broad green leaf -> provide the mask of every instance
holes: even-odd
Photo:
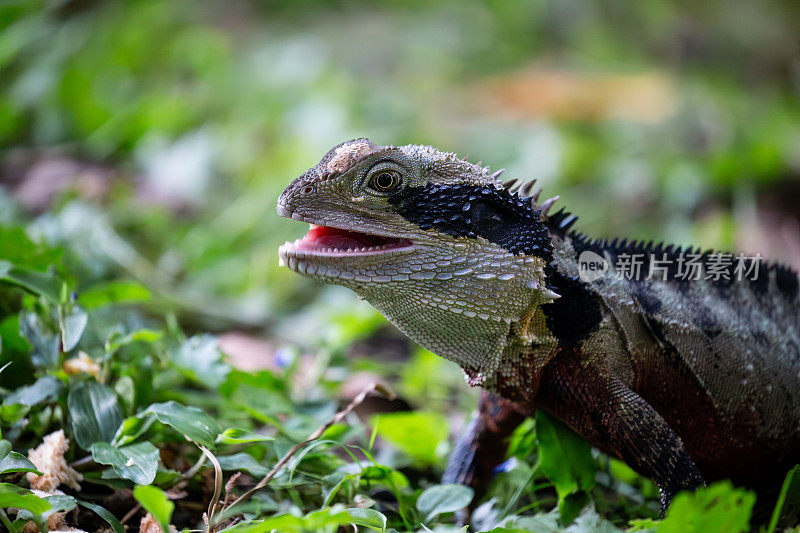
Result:
[[[339,526],[353,523],[352,516],[338,505],[330,508],[310,513],[302,517],[286,514],[248,523],[239,524],[223,531],[227,533],[269,533],[273,531],[278,531],[282,533],[300,533],[326,531],[333,526]]]
[[[73,306],[69,314],[64,317],[62,328],[62,344],[64,352],[69,352],[78,344],[88,322],[88,315],[84,310],[77,306]]]
[[[223,360],[223,356],[219,349],[217,338],[207,334],[190,337],[171,356],[174,363],[192,376],[198,381],[214,388],[218,386],[224,382],[231,368]]]
[[[164,533],[170,531],[169,525],[174,507],[174,503],[168,500],[164,492],[155,486],[147,485],[137,485],[134,489],[134,498],[141,503],[143,508],[152,515],[159,523]]]
[[[579,491],[565,495],[563,498],[559,497],[559,504],[558,508],[560,516],[561,522],[565,524],[571,524],[581,513],[581,512],[591,501],[588,493],[584,491]]]
[[[141,442],[117,448],[106,442],[96,442],[91,447],[92,456],[96,462],[111,466],[120,477],[130,480],[139,485],[148,485],[153,482],[158,468],[159,452],[157,448],[149,442]]]
[[[446,444],[448,433],[448,427],[447,420],[439,413],[421,411],[380,414],[372,418],[372,423],[376,430],[377,434],[404,452],[423,465],[433,465],[439,463]]]
[[[150,292],[147,288],[140,284],[132,281],[113,281],[96,285],[80,293],[78,301],[86,308],[92,308],[114,303],[119,304],[144,302],[149,301],[151,297]]]
[[[51,508],[50,503],[44,499],[37,496],[28,490],[13,484],[7,483],[0,483],[0,508],[16,507],[27,510],[36,515],[40,515]]]
[[[229,428],[219,434],[216,440],[217,444],[233,445],[238,444],[273,441],[274,437],[257,434],[247,430],[235,428]]]
[[[221,431],[219,424],[201,410],[195,407],[188,407],[171,401],[169,402],[152,404],[137,416],[153,415],[162,423],[168,425],[185,436],[210,449],[214,447],[215,440]]]
[[[132,376],[124,375],[118,379],[114,385],[114,390],[118,397],[125,411],[128,412],[134,408],[135,404],[135,396],[136,396],[134,380],[130,377]]]
[[[429,521],[441,514],[460,510],[468,506],[474,495],[473,489],[464,485],[458,484],[441,484],[434,485],[424,490],[419,496],[416,503],[416,507],[423,515],[425,521]]]
[[[350,516],[353,523],[360,526],[364,526],[381,531],[385,531],[387,523],[387,519],[385,515],[375,510],[366,508],[349,508],[345,510]]]
[[[262,478],[268,473],[269,469],[259,463],[250,455],[244,452],[234,454],[225,456],[218,456],[217,459],[222,469],[226,471],[238,471],[243,470],[257,477]]]
[[[540,513],[533,516],[518,516],[512,517],[506,522],[506,528],[495,528],[488,533],[497,533],[501,532],[506,533],[530,532],[543,533],[560,533],[565,530],[559,526],[559,516],[557,508],[548,513]]]
[[[52,368],[56,367],[59,361],[59,350],[61,342],[61,337],[60,332],[51,330],[35,312],[19,312],[19,319],[20,335],[24,338],[32,345],[31,360],[34,366],[39,367]]]
[[[665,519],[657,524],[658,533],[703,533],[711,531],[717,531],[729,533],[743,533],[749,530],[749,522],[752,508],[755,502],[755,494],[744,489],[736,488],[727,480],[706,487],[702,487],[693,492],[680,492],[673,499]]]
[[[94,442],[111,442],[123,420],[123,415],[114,392],[108,387],[93,381],[85,381],[70,390],[68,397],[68,408],[72,423],[73,432],[79,445],[88,451]]]
[[[21,287],[32,293],[45,297],[53,303],[58,303],[60,298],[62,283],[55,275],[34,270],[15,265],[7,260],[0,260],[0,282],[6,282]]]
[[[63,383],[53,376],[45,376],[40,378],[32,384],[18,389],[8,395],[5,400],[5,404],[20,404],[30,406],[34,406],[44,402],[52,402],[56,400],[64,386]]]
[[[78,504],[94,512],[108,523],[115,533],[125,533],[125,529],[113,514],[103,507],[93,503],[80,500],[75,500]]]
[[[24,456],[11,450],[11,442],[4,440],[0,440],[0,475],[19,472],[31,472],[41,476],[43,474],[36,469],[35,465]]]
[[[76,500],[72,496],[64,495],[52,495],[44,497],[44,500],[50,504],[51,508],[41,513],[35,514],[28,510],[23,510],[18,513],[17,518],[19,520],[26,520],[24,521],[34,520],[38,522],[45,522],[53,513],[68,512],[75,508],[76,504]]]
[[[536,414],[536,432],[539,443],[540,465],[542,472],[554,485],[559,497],[559,510],[563,509],[562,518],[566,523],[569,514],[576,514],[575,506],[583,500],[572,498],[568,503],[564,499],[569,495],[584,491],[589,492],[595,485],[595,465],[589,444],[581,437],[562,422],[540,410]]]

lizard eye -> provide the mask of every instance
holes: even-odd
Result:
[[[393,191],[399,187],[402,182],[401,176],[396,170],[384,169],[376,172],[371,176],[368,182],[369,187],[378,192],[384,193]]]

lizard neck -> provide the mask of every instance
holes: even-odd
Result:
[[[356,292],[369,302],[409,337],[433,352],[458,364],[464,370],[470,385],[493,389],[500,375],[508,375],[508,368],[520,368],[513,358],[521,353],[524,344],[528,346],[542,333],[536,327],[537,310],[544,299],[545,263],[542,258],[506,253],[498,255],[485,249],[474,249],[450,258],[437,257],[439,264],[458,262],[458,275],[444,272],[439,269],[421,271],[406,283],[394,283],[391,291],[378,285],[353,287]]]

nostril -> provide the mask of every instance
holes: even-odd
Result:
[[[304,187],[301,190],[303,194],[309,194],[311,193],[313,189],[311,186],[308,185]]]

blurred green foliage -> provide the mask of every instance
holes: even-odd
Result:
[[[304,2],[227,0],[11,0],[0,3],[0,428],[0,507],[23,508],[19,515],[0,513],[5,528],[17,531],[29,519],[43,526],[49,513],[78,507],[81,527],[123,530],[120,521],[138,500],[158,520],[196,529],[220,479],[199,446],[212,454],[227,482],[236,471],[245,474],[230,489],[240,493],[266,474],[287,451],[331,417],[361,378],[387,380],[416,411],[351,416],[302,449],[254,499],[240,505],[245,520],[230,531],[333,531],[348,523],[372,529],[456,531],[453,512],[473,495],[438,483],[449,442],[476,400],[453,365],[400,339],[377,313],[345,290],[320,287],[277,266],[276,246],[304,230],[274,215],[275,198],[288,182],[341,140],[364,135],[384,144],[429,143],[506,169],[510,177],[538,177],[547,194],[560,194],[589,235],[659,239],[721,248],[747,247],[798,264],[797,251],[752,213],[797,219],[800,169],[800,4],[792,1],[626,2],[620,0]],[[748,528],[753,495],[722,484],[677,500],[665,522],[654,521],[659,500],[655,487],[622,464],[594,452],[559,422],[544,417],[524,423],[512,439],[509,459],[474,515],[474,531],[616,531],[636,520],[636,529],[730,531]],[[72,442],[65,457],[83,470],[83,492],[43,499],[29,492],[22,473],[32,470],[23,453],[60,427]],[[239,512],[235,507],[216,514],[220,530]],[[113,492],[129,488],[127,506],[114,507]],[[788,481],[783,501],[797,503]]]
[[[302,230],[274,216],[274,200],[284,185],[342,139],[365,135],[384,143],[428,142],[508,169],[508,175],[540,177],[546,193],[561,194],[589,234],[667,240],[728,248],[740,244],[730,218],[753,202],[758,188],[798,178],[800,134],[796,37],[800,12],[795,2],[662,2],[511,1],[507,2],[275,2],[160,0],[129,2],[19,0],[0,5],[0,143],[7,181],[24,180],[32,160],[56,153],[93,166],[59,170],[67,174],[101,173],[105,216],[80,202],[81,184],[38,183],[68,193],[37,229],[52,240],[96,239],[85,255],[113,258],[105,269],[121,267],[192,308],[215,308],[222,317],[255,325],[308,299],[310,284],[276,267],[274,246]]]

